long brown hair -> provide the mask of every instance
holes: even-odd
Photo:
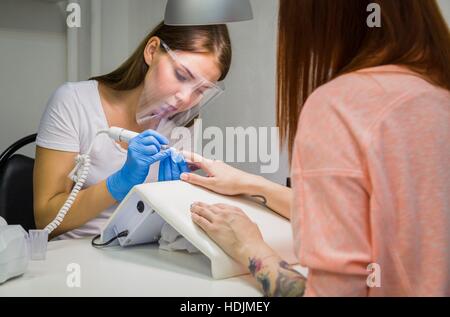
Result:
[[[299,117],[304,103],[315,89],[340,75],[365,68],[392,64],[404,66],[420,74],[434,84],[450,90],[450,35],[448,27],[435,0],[280,0],[279,21],[278,65],[277,118],[282,143],[287,143],[291,157]],[[367,24],[367,19],[370,13],[367,9],[370,3],[377,3],[381,8],[381,27],[370,28]]]
[[[144,59],[144,51],[147,44],[150,39],[155,36],[163,40],[171,49],[197,53],[213,53],[217,58],[217,64],[221,72],[221,77],[218,81],[224,80],[229,71],[231,63],[232,55],[231,43],[227,26],[223,25],[195,26],[169,26],[162,23],[149,33],[134,52],[120,67],[108,74],[91,78],[91,80],[96,80],[113,89],[122,91],[136,88],[142,83],[149,68]]]

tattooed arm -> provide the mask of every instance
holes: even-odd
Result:
[[[194,222],[198,225],[230,256],[243,265],[248,267],[250,272],[256,279],[260,285],[263,291],[265,296],[303,296],[305,289],[306,279],[300,273],[296,271],[280,258],[264,241],[257,225],[252,222],[241,209],[231,206],[223,204],[210,205],[202,203],[196,203],[191,206],[192,218]]]
[[[304,295],[306,282],[306,278],[300,273],[295,270],[287,263],[277,256],[275,256],[264,259],[257,257],[250,258],[248,269],[260,285],[265,296],[270,297],[300,297]]]

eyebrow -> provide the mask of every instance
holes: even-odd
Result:
[[[182,67],[189,75],[192,79],[195,79],[195,76],[191,73],[189,69],[182,64],[180,62],[180,64]]]
[[[196,79],[196,75],[195,77],[190,70],[180,62],[179,61],[177,56],[175,52],[173,52],[163,41],[162,44],[165,49],[171,58],[178,64],[187,72],[192,79]]]

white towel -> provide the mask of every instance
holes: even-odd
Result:
[[[199,253],[199,250],[194,246],[180,234],[171,226],[167,223],[165,223],[162,228],[161,233],[161,237],[159,241],[159,248],[163,250],[171,252],[176,251],[187,251],[192,254],[195,253]]]

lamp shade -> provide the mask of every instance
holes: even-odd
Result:
[[[165,25],[179,25],[177,26],[196,25],[224,24],[226,23],[244,21],[253,19],[253,15],[251,5],[249,0],[168,0],[165,15]]]

